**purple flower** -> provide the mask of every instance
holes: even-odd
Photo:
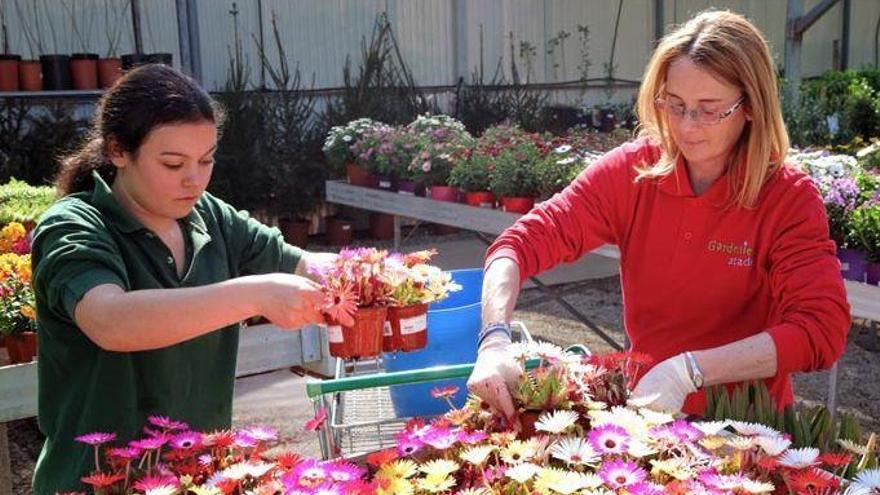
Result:
[[[235,434],[234,442],[236,446],[244,448],[251,448],[257,446],[260,442],[246,431],[240,431]]]
[[[458,440],[463,443],[468,444],[476,444],[488,438],[488,436],[485,432],[481,431],[474,431],[469,433],[464,431],[460,431],[458,435]]]
[[[458,442],[458,432],[445,428],[436,428],[424,435],[422,441],[436,449],[440,450],[444,450],[448,449]]]
[[[694,442],[703,438],[703,433],[690,423],[684,420],[677,420],[669,426],[670,431],[679,439],[684,442]]]
[[[606,424],[593,429],[589,433],[588,439],[590,443],[597,452],[601,454],[624,454],[627,450],[629,439],[629,435],[625,429],[617,425],[610,424]]]
[[[202,434],[197,432],[187,431],[176,435],[170,439],[169,443],[173,449],[189,449],[201,446]]]
[[[398,453],[402,456],[409,456],[421,450],[424,446],[424,442],[414,434],[407,432],[402,432],[397,435],[397,447]]]
[[[645,482],[641,482],[631,486],[627,488],[627,492],[631,495],[662,495],[666,493],[666,492],[663,486],[653,483]]]
[[[186,423],[172,420],[166,416],[162,416],[154,415],[147,418],[148,422],[156,427],[168,430],[185,430],[189,428],[189,427]]]
[[[141,450],[136,448],[130,447],[115,447],[107,450],[107,454],[108,456],[124,460],[133,460],[139,458],[141,454]]]
[[[827,191],[826,191],[824,200],[826,204],[833,205],[843,208],[846,212],[855,208],[857,200],[860,194],[860,190],[855,180],[847,177],[848,178],[833,179]]]
[[[116,439],[116,433],[94,432],[88,434],[77,437],[74,439],[78,442],[88,444],[94,446],[101,445],[105,443],[110,442]]]
[[[324,465],[319,461],[313,459],[309,459],[300,463],[289,473],[282,478],[282,482],[286,488],[303,487],[316,487],[328,479],[328,473]]]
[[[616,459],[604,463],[599,471],[599,475],[607,486],[615,490],[632,486],[642,482],[646,479],[647,475],[646,471],[633,462]]]

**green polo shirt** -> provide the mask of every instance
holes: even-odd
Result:
[[[76,436],[96,431],[117,432],[117,444],[139,437],[148,415],[159,414],[187,422],[193,429],[206,430],[230,427],[235,370],[240,326],[236,324],[164,349],[138,352],[111,352],[100,349],[74,324],[74,308],[85,293],[100,284],[115,284],[127,291],[202,286],[245,275],[275,272],[293,273],[302,253],[298,248],[285,244],[279,231],[262,224],[205,192],[188,217],[181,219],[187,245],[186,274],[179,278],[171,252],[162,241],[123,209],[96,172],[94,191],[74,194],[57,201],[42,217],[35,231],[32,256],[39,340],[39,427],[47,437],[34,474],[34,493],[39,495],[84,488],[79,479],[94,470],[93,449],[73,441]]]

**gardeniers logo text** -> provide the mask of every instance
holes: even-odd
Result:
[[[716,240],[710,240],[707,245],[708,252],[716,252],[728,255],[727,266],[751,266],[753,262],[754,248],[748,242],[744,241],[740,243],[728,242],[724,242]]]

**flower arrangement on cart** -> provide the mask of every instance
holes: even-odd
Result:
[[[522,422],[517,429],[479,399],[471,396],[465,407],[432,419],[412,419],[397,435],[396,447],[371,453],[363,462],[342,459],[316,460],[290,452],[267,454],[278,443],[276,430],[264,427],[200,433],[166,417],[151,417],[144,438],[116,446],[114,433],[91,433],[76,439],[94,448],[96,471],[82,480],[98,493],[159,495],[286,494],[617,494],[871,494],[880,492],[880,472],[877,468],[875,435],[863,439],[851,417],[831,422],[826,412],[779,412],[760,385],[736,390],[732,395],[722,389],[712,391],[707,419],[681,418],[651,409],[650,397],[633,400],[629,393],[629,381],[650,359],[639,355],[582,356],[545,343],[514,345],[512,350],[525,368],[513,396]],[[311,430],[322,428],[327,419],[323,410],[306,427]],[[454,390],[434,389],[433,398],[444,401]],[[537,417],[531,425],[522,420],[529,415]]]
[[[327,332],[331,356],[343,358],[362,358],[376,356],[382,352],[411,351],[426,347],[428,338],[427,313],[429,304],[444,299],[450,291],[460,290],[460,286],[453,282],[450,274],[428,263],[437,251],[427,250],[405,254],[370,248],[353,248],[342,250],[334,263],[316,267],[312,271],[322,285],[325,295],[324,311],[327,319]]]

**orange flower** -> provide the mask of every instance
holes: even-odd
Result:
[[[23,305],[20,310],[21,314],[27,318],[31,320],[35,320],[36,315],[35,310],[32,306],[28,305]]]

